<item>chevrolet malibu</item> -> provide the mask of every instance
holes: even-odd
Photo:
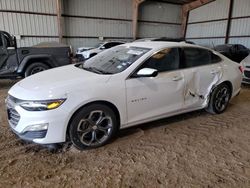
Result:
[[[99,147],[107,143],[116,134],[118,130],[139,124],[179,114],[201,109],[205,109],[212,114],[219,114],[225,111],[231,98],[239,94],[242,78],[242,69],[237,64],[215,51],[194,45],[184,43],[164,42],[135,42],[118,46],[103,52],[88,60],[83,64],[78,64],[61,67],[36,74],[19,82],[10,89],[6,100],[9,124],[14,133],[22,139],[41,144],[55,144],[70,141],[79,149]]]

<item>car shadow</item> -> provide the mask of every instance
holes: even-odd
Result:
[[[247,84],[243,83],[242,86],[243,89],[250,89],[250,84]]]
[[[182,114],[169,117],[154,121],[148,122],[149,123],[138,124],[138,125],[122,129],[118,132],[117,137],[114,139],[117,139],[131,135],[138,133],[138,130],[143,130],[143,131],[160,127],[167,126],[173,123],[177,123],[180,122],[196,117],[201,116],[208,113],[204,110],[197,110],[199,111],[195,111]]]
[[[0,90],[3,89],[8,89],[16,83],[19,81],[17,80],[7,80],[3,79],[2,81],[0,78]]]

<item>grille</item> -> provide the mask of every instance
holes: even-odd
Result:
[[[47,130],[44,130],[40,131],[32,131],[26,132],[20,136],[27,138],[27,139],[31,139],[44,138],[46,136],[47,132]]]
[[[10,96],[7,99],[7,112],[9,124],[13,127],[16,127],[20,119],[20,115],[19,114],[14,108],[16,101],[16,99]]]
[[[244,71],[244,75],[249,78],[250,78],[250,71]]]

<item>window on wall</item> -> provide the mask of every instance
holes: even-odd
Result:
[[[177,48],[167,48],[155,54],[145,61],[141,68],[150,68],[158,70],[158,72],[162,72],[175,70],[179,68],[179,49]]]

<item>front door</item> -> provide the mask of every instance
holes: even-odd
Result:
[[[174,113],[182,108],[183,104],[183,94],[184,86],[185,82],[183,73],[179,69],[179,48],[167,48],[155,54],[143,63],[134,74],[134,75],[126,80],[127,100],[128,125],[142,122],[153,119],[159,117],[166,116],[169,114]],[[136,73],[143,68],[150,68],[158,70],[159,74],[155,77],[136,77]]]

